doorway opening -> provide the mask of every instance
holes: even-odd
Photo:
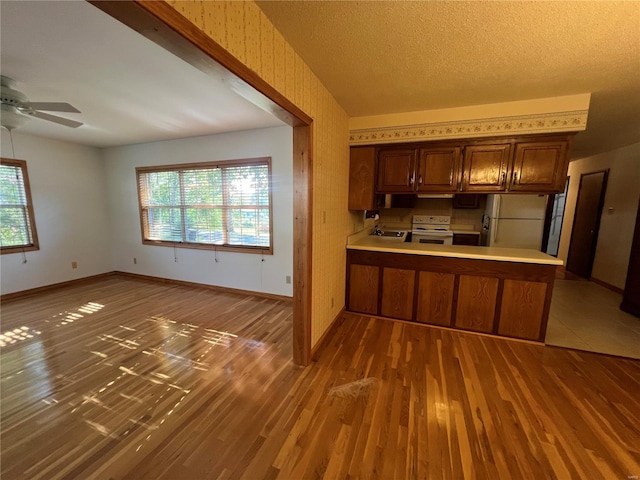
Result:
[[[293,128],[293,203],[294,207],[293,240],[293,362],[299,365],[308,365],[311,360],[311,298],[312,264],[312,157],[313,119],[263,79],[206,34],[198,29],[176,10],[165,2],[138,2],[131,0],[118,2],[98,0],[88,0],[93,5],[205,73],[227,82],[234,92],[269,112]]]

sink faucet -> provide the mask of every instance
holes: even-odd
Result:
[[[383,232],[382,231],[379,225],[375,225],[373,233],[374,234],[378,236],[381,236]]]

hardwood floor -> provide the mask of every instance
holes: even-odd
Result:
[[[291,304],[277,300],[240,296],[114,277],[3,304],[1,350],[1,467],[2,479],[113,478],[223,479],[297,478],[487,478],[625,478],[640,474],[640,362],[348,314],[335,327],[317,361],[305,369],[292,365]]]

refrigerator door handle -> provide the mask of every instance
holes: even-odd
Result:
[[[498,236],[499,218],[497,217],[491,220],[493,220],[493,239],[491,243],[495,244],[497,242]]]

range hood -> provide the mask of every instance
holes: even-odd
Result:
[[[432,193],[434,194],[425,193],[421,193],[423,194],[417,194],[417,198],[422,199],[426,198],[435,199],[451,199],[455,196],[452,194],[438,194]]]

